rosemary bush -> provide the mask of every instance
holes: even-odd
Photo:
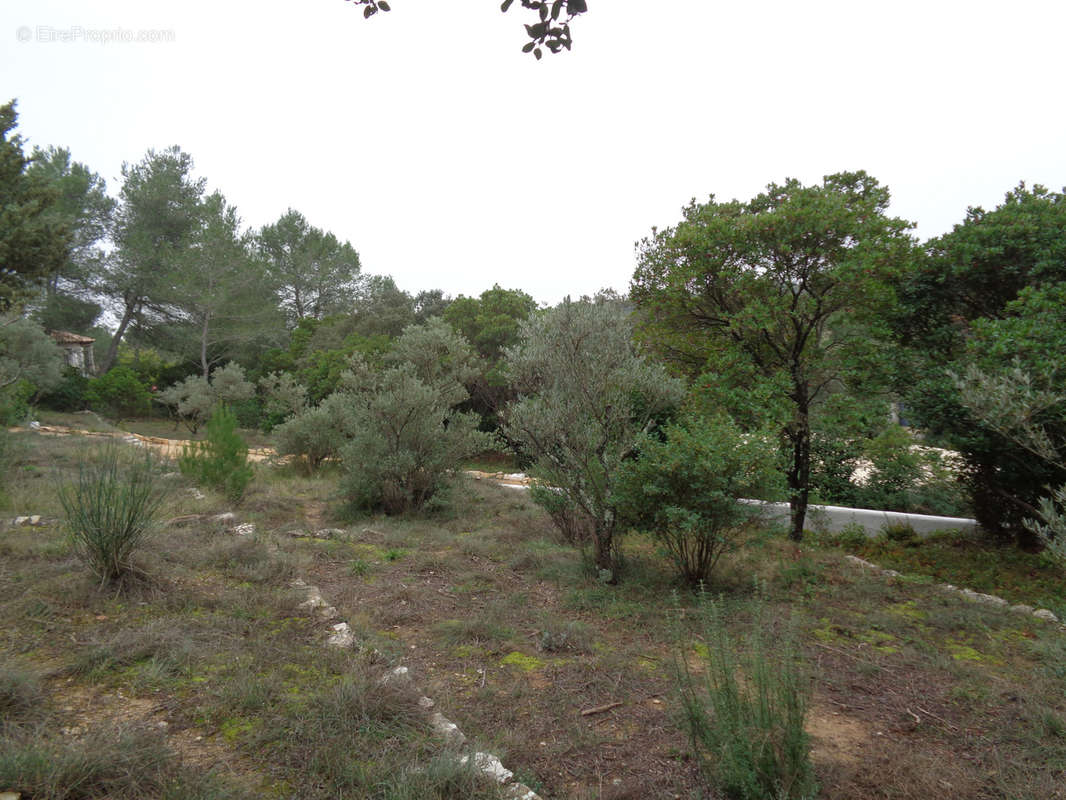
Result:
[[[789,639],[770,641],[761,619],[757,619],[754,632],[745,643],[729,633],[720,605],[706,600],[703,605],[704,642],[694,648],[707,667],[701,682],[694,677],[682,655],[678,660],[680,695],[691,742],[705,776],[729,797],[738,800],[801,800],[814,797],[818,791],[809,755],[809,743],[804,724],[809,690]]]
[[[158,513],[167,492],[158,481],[150,454],[145,452],[143,456],[121,453],[118,445],[112,443],[79,464],[77,476],[72,484],[61,484],[58,489],[59,498],[65,512],[67,529],[78,557],[100,578],[101,585],[117,581],[130,571],[132,553],[153,531]]]

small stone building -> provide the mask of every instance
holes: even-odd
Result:
[[[59,347],[64,350],[66,363],[75,368],[84,376],[91,377],[95,375],[94,353],[93,349],[94,339],[69,332],[52,330],[50,335]]]

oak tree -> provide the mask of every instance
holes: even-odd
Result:
[[[781,442],[787,454],[786,476],[790,499],[790,537],[801,540],[810,490],[812,414],[817,403],[836,387],[862,392],[854,377],[870,375],[855,368],[877,352],[877,313],[891,298],[889,279],[911,248],[907,222],[886,215],[889,191],[864,171],[826,176],[821,184],[805,186],[795,179],[772,185],[750,201],[691,203],[678,226],[655,232],[638,245],[639,262],[631,286],[631,298],[640,310],[644,337],[681,368],[721,376],[742,375],[752,391],[781,403],[786,415],[780,421]]]

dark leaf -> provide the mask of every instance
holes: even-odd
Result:
[[[553,21],[558,20],[560,14],[563,8],[564,0],[554,0],[551,11],[551,17]]]
[[[378,7],[383,11],[388,12],[392,10],[389,4],[386,0],[379,0]]]
[[[535,57],[538,61],[542,58],[542,52],[540,48],[536,48],[533,52]]]
[[[584,13],[587,11],[587,5],[585,0],[567,0],[567,10],[570,15],[574,15]]]
[[[535,25],[525,25],[526,31],[530,38],[536,40],[543,39],[547,34],[549,26],[549,22],[542,22]]]
[[[367,6],[364,10],[364,18],[368,18],[375,13],[377,9],[373,6]]]
[[[535,46],[535,42],[531,41],[522,46],[522,53],[527,53],[531,51]]]
[[[542,21],[547,19],[549,12],[547,5],[543,3],[541,3],[538,10],[540,18]]]
[[[502,12],[506,13],[512,4],[514,0],[504,0],[500,7]]]

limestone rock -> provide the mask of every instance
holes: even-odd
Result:
[[[385,685],[391,681],[396,680],[404,682],[411,680],[409,670],[406,666],[398,666],[383,675],[379,681],[380,685]]]
[[[500,760],[492,754],[476,752],[473,758],[473,763],[476,769],[499,783],[504,784],[510,781],[513,776],[513,772],[504,768]],[[460,764],[465,765],[469,760],[469,756],[463,756],[460,760]]]
[[[541,800],[540,796],[527,786],[521,783],[516,783],[507,787],[504,791],[504,796],[510,800]]]
[[[1053,612],[1048,609],[1041,608],[1033,612],[1033,616],[1051,622],[1056,623],[1060,620]]]
[[[307,586],[308,592],[308,598],[298,606],[315,612],[324,619],[331,619],[337,616],[337,612],[336,608],[328,604],[322,596],[317,587]]]
[[[328,643],[329,645],[340,648],[348,648],[353,646],[355,642],[355,637],[349,626],[346,622],[341,622],[332,626],[334,633],[329,636]]]
[[[235,526],[232,530],[234,534],[241,536],[253,535],[256,530],[255,523],[243,523]]]
[[[1006,606],[1007,602],[1002,598],[992,595],[977,592],[967,588],[960,591],[963,597],[974,602],[979,602],[991,605]]]
[[[439,712],[435,712],[430,719],[430,723],[434,730],[443,736],[450,744],[459,745],[465,743],[466,739],[465,735],[461,732],[457,725],[446,718]]]
[[[851,555],[845,555],[845,560],[868,569],[878,570],[880,569],[876,565],[857,556]]]
[[[1012,612],[1029,615],[1033,614],[1035,610],[1032,606],[1027,605],[1023,604],[1011,605],[1009,609]]]

